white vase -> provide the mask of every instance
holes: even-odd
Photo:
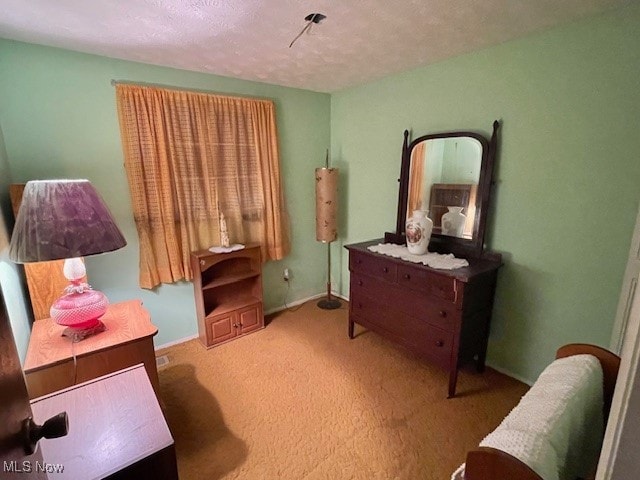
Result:
[[[408,251],[413,254],[420,255],[427,253],[430,238],[433,226],[432,220],[427,217],[427,212],[420,210],[414,210],[411,217],[407,220],[405,229]]]
[[[448,206],[448,212],[444,214],[441,219],[442,233],[445,235],[457,237],[462,237],[464,228],[466,221],[466,216],[461,213],[464,207]]]

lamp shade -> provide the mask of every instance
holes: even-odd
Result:
[[[15,263],[25,263],[74,258],[113,251],[125,246],[126,242],[107,207],[98,193],[88,180],[45,180],[41,181],[31,181],[26,184],[10,244],[9,256]]]
[[[339,170],[335,168],[317,168],[315,171],[316,185],[316,240],[327,243],[336,240],[337,236],[338,189]]]

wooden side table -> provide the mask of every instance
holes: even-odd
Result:
[[[178,480],[174,442],[144,369],[142,365],[137,365],[31,401],[34,421],[38,424],[63,411],[67,411],[69,426],[68,433],[65,437],[39,440],[43,463],[57,473],[49,474],[49,478],[74,480],[79,479],[131,479]]]
[[[34,398],[141,363],[143,363],[156,395],[159,399],[159,384],[154,352],[153,337],[159,331],[151,322],[149,314],[138,299],[110,305],[102,320],[106,327],[105,331],[75,343],[68,337],[62,337],[63,327],[57,324],[51,319],[38,320],[34,322],[23,369],[30,398]]]

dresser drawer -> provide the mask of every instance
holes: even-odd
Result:
[[[386,259],[364,254],[359,252],[351,252],[349,258],[349,271],[367,274],[373,276],[384,279],[389,282],[396,282],[397,278],[397,265],[393,262]]]
[[[350,300],[351,313],[355,321],[375,330],[382,330],[395,338],[418,354],[429,357],[444,366],[448,366],[451,359],[453,340],[453,334],[431,325],[425,321],[399,312],[392,307],[374,301],[368,297],[356,294],[354,299]]]
[[[373,299],[382,304],[411,316],[424,320],[433,325],[448,331],[455,331],[461,317],[461,311],[456,308],[455,304],[430,295],[426,295],[398,285],[391,285],[377,278],[352,272],[350,286],[350,299],[356,294],[360,299],[364,296]]]
[[[455,278],[438,275],[418,268],[413,268],[409,266],[402,265],[398,267],[397,278],[398,284],[404,287],[421,292],[430,294],[452,302],[456,302]]]

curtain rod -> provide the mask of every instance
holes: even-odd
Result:
[[[179,88],[167,85],[151,83],[147,82],[122,80],[111,79],[110,83],[112,86],[121,85],[134,85],[154,87],[165,88]]]
[[[113,86],[120,85],[130,85],[139,86],[160,88],[180,91],[205,94],[239,98],[246,98],[265,101],[276,102],[273,98],[262,97],[247,95],[242,95],[235,93],[224,93],[192,88],[181,87],[170,85],[161,84],[137,81],[132,81],[111,79],[109,83]]]

